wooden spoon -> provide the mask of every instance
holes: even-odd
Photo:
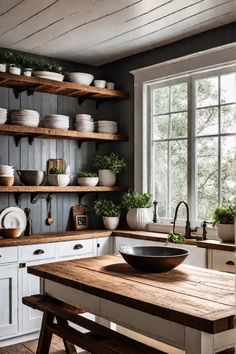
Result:
[[[48,214],[46,221],[46,225],[50,225],[53,224],[54,220],[52,216],[52,196],[50,193],[47,198]]]

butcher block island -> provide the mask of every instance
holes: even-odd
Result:
[[[50,333],[56,333],[62,336],[67,344],[73,347],[72,343],[79,345],[84,341],[86,350],[96,353],[113,353],[111,349],[106,352],[106,342],[114,340],[114,353],[122,353],[119,347],[124,340],[121,335],[114,332],[79,315],[75,309],[82,309],[114,323],[120,325],[151,338],[183,350],[188,354],[213,354],[235,346],[236,336],[234,323],[235,311],[235,275],[186,265],[182,265],[166,273],[147,273],[136,270],[129,266],[118,254],[99,257],[46,264],[27,268],[28,272],[41,278],[42,284],[42,295],[27,297],[23,299],[25,304],[43,311],[44,315],[37,354],[47,353],[47,347],[50,342]],[[129,342],[125,342],[128,348],[132,346],[133,350],[125,353],[162,353],[154,349],[149,349],[145,346],[137,351],[137,341]],[[81,339],[83,335],[68,326],[67,319],[86,328],[91,332]],[[99,336],[98,344],[92,347],[101,348],[91,351],[91,347]],[[54,315],[57,319],[58,325],[53,324]],[[68,349],[68,353],[73,353],[72,349]]]

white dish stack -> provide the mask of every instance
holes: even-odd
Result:
[[[113,121],[109,121],[101,120],[103,121],[98,121],[98,132],[101,133],[112,134],[116,134],[118,130],[117,123],[118,122]]]
[[[0,124],[5,124],[5,123],[7,119],[7,110],[3,108],[0,108]]]
[[[76,116],[75,129],[76,131],[85,132],[93,132],[94,130],[94,122],[91,116],[92,115],[84,114],[77,114]]]
[[[15,110],[11,112],[10,117],[10,123],[13,124],[23,126],[34,127],[38,127],[40,120],[40,115],[37,111],[24,109],[20,109],[22,110]]]
[[[68,130],[69,128],[69,116],[56,114],[48,114],[50,115],[46,115],[44,119],[44,127],[55,129],[59,129]]]
[[[14,177],[14,167],[7,165],[0,165],[0,177]]]

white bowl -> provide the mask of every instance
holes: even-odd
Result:
[[[91,119],[91,115],[87,114],[76,114],[76,119],[78,117],[79,118],[86,119],[90,120]]]
[[[114,82],[107,82],[106,84],[106,88],[109,89],[114,89],[115,85]]]
[[[66,174],[48,174],[48,180],[50,184],[50,185],[59,186],[67,186],[69,184],[70,180],[70,176]]]
[[[92,82],[94,78],[94,76],[90,74],[86,73],[78,72],[71,72],[73,73],[69,73],[68,76],[70,82],[79,83],[79,84],[89,86]]]
[[[98,184],[99,178],[97,177],[78,177],[77,180],[79,185],[84,186],[96,186]]]
[[[94,83],[95,87],[101,88],[105,88],[106,84],[106,81],[104,80],[94,80]]]
[[[46,117],[44,118],[56,119],[69,120],[69,116],[65,115],[55,114],[49,114],[44,116]]]

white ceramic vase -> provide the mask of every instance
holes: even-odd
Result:
[[[102,217],[103,219],[104,227],[109,230],[113,230],[117,228],[119,223],[119,217],[110,217],[104,216]]]
[[[6,64],[4,63],[0,63],[0,72],[6,72]]]
[[[147,224],[151,222],[152,220],[152,208],[131,208],[130,210],[129,208],[126,218],[127,222],[130,228],[136,230],[145,230],[147,226]]]
[[[111,186],[115,185],[116,179],[116,175],[112,170],[106,169],[102,169],[98,171],[99,183],[99,185],[106,186]]]
[[[235,239],[234,228],[234,224],[218,224],[217,227],[217,234],[220,239],[224,242],[233,242]]]

